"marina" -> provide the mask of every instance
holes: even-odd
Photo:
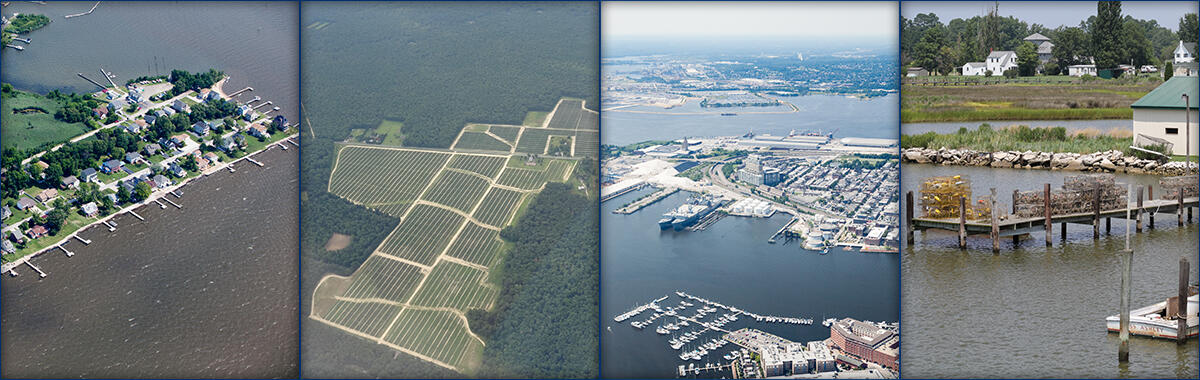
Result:
[[[614,317],[615,322],[620,323],[648,312],[653,313],[645,319],[630,322],[630,326],[639,331],[655,325],[655,333],[662,336],[671,335],[667,345],[672,349],[681,352],[676,356],[683,361],[700,361],[710,354],[715,353],[730,342],[720,337],[714,338],[704,337],[710,332],[729,333],[725,326],[746,316],[759,323],[776,323],[808,326],[813,324],[813,319],[796,317],[786,317],[757,314],[712,300],[700,297],[681,291],[677,291],[673,294],[680,299],[676,305],[664,307],[661,303],[671,297],[668,295],[655,299]],[[712,314],[716,317],[705,319]],[[708,370],[719,369],[714,367]]]

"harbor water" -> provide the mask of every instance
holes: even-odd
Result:
[[[790,220],[789,216],[779,213],[769,219],[726,216],[703,231],[691,232],[661,231],[657,224],[662,214],[680,205],[692,194],[679,192],[630,215],[613,214],[613,210],[654,190],[647,187],[601,204],[602,241],[601,376],[613,378],[671,378],[677,376],[677,365],[729,362],[721,357],[737,347],[731,344],[712,352],[702,360],[685,362],[677,357],[681,353],[668,345],[671,335],[658,335],[655,327],[675,320],[664,316],[641,331],[630,326],[630,322],[647,319],[654,311],[648,311],[621,323],[614,322],[613,317],[660,297],[670,295],[660,306],[677,306],[680,299],[674,292],[681,291],[757,314],[814,319],[814,325],[757,322],[747,315],[723,327],[731,331],[746,327],[760,329],[794,341],[804,342],[829,338],[829,329],[819,323],[825,318],[848,317],[864,320],[896,322],[899,314],[898,255],[854,252],[832,249],[826,254],[802,250],[800,241],[770,243],[766,240]],[[720,333],[710,331],[692,343],[700,343],[720,337]],[[712,378],[729,377],[728,370],[699,375]],[[693,315],[700,302],[691,301],[697,305],[681,313],[686,316]],[[709,321],[729,311],[721,310],[704,320]],[[677,335],[697,327],[693,325],[677,331]]]
[[[1117,363],[1118,335],[1106,331],[1105,318],[1119,313],[1121,252],[1125,243],[1125,220],[1114,219],[1110,237],[1101,225],[1101,238],[1093,241],[1091,225],[1069,225],[1066,240],[1062,240],[1058,224],[1054,226],[1052,247],[1046,247],[1041,231],[1013,246],[1011,238],[1000,239],[1000,253],[992,254],[991,241],[984,236],[968,237],[968,250],[957,249],[957,236],[953,231],[917,233],[915,243],[902,251],[903,311],[904,342],[902,372],[905,377],[920,378],[1009,377],[1130,378],[1197,378],[1200,355],[1195,338],[1180,347],[1173,341],[1131,336],[1129,363]],[[1133,253],[1132,309],[1153,304],[1177,294],[1178,260],[1186,256],[1192,264],[1191,280],[1197,279],[1197,250],[1200,228],[1194,223],[1178,228],[1175,214],[1158,214],[1155,229],[1130,236]],[[905,164],[902,173],[903,191],[916,190],[926,177],[946,175],[969,175],[975,196],[985,195],[995,186],[1001,206],[1010,208],[1012,190],[1040,190],[1045,182],[1058,189],[1065,177],[1078,172]],[[1116,182],[1155,186],[1159,196],[1158,176],[1116,174]]]
[[[49,276],[40,279],[27,265],[16,267],[19,276],[0,279],[3,301],[0,342],[4,355],[2,370],[7,377],[237,377],[295,377],[298,373],[298,248],[297,149],[285,151],[276,148],[255,156],[264,168],[244,161],[234,164],[237,172],[219,171],[207,177],[200,177],[178,190],[182,197],[167,196],[183,208],[161,207],[152,202],[135,210],[145,221],[126,213],[114,217],[115,232],[100,224],[80,232],[90,245],[73,239],[64,245],[75,254],[69,259],[60,249],[44,253],[31,261]]]
[[[820,131],[833,134],[835,138],[848,137],[898,138],[895,128],[897,121],[898,96],[890,95],[867,99],[862,99],[836,95],[809,95],[794,97],[781,97],[780,100],[795,105],[800,112],[787,112],[792,108],[783,106],[769,107],[735,107],[704,109],[700,107],[698,101],[690,101],[682,106],[672,109],[644,106],[625,108],[602,113],[601,118],[604,126],[603,143],[613,145],[626,145],[643,141],[670,138],[740,135],[750,132],[761,134],[786,135],[791,131]],[[633,110],[656,113],[618,112],[624,110]],[[735,113],[735,116],[723,116],[719,113]],[[776,112],[756,114],[752,112]]]
[[[250,86],[255,90],[238,97],[244,102],[258,95],[265,101],[272,101],[289,120],[295,122],[299,117],[298,82],[298,6],[293,2],[221,2],[218,6],[204,2],[116,2],[104,1],[89,15],[66,19],[65,15],[87,12],[96,2],[11,2],[0,10],[7,18],[14,13],[44,14],[52,20],[50,24],[25,36],[33,41],[22,51],[5,48],[0,56],[4,81],[19,89],[45,93],[55,89],[66,92],[89,93],[99,89],[75,74],[80,73],[96,81],[105,82],[99,71],[100,67],[118,76],[112,80],[119,85],[139,76],[168,75],[173,68],[195,72],[218,69],[231,77],[224,87],[231,92]]]

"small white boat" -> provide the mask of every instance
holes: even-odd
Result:
[[[1165,319],[1167,300],[1155,304],[1130,311],[1129,331],[1131,335],[1170,339],[1177,339],[1178,322],[1174,319]],[[1197,337],[1200,330],[1200,320],[1197,316],[1199,299],[1198,295],[1194,294],[1187,298],[1187,337]],[[1105,318],[1108,332],[1120,332],[1120,314]]]

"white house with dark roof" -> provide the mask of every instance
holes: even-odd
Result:
[[[85,182],[96,182],[98,179],[98,171],[94,168],[88,168],[81,171],[80,178]]]
[[[1005,70],[1017,67],[1017,57],[1014,51],[994,51],[990,53],[985,61],[988,70],[992,71],[993,75],[1002,75]]]

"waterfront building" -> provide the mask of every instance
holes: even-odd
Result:
[[[1200,103],[1197,89],[1200,84],[1200,78],[1194,76],[1188,77],[1176,76],[1165,82],[1132,104],[1134,135],[1139,135],[1161,139],[1173,144],[1171,155],[1195,155],[1200,149],[1200,144],[1195,143],[1200,128],[1197,128],[1199,114],[1197,108]],[[1184,94],[1188,95],[1186,109],[1183,98]],[[1187,136],[1194,142],[1188,145]]]
[[[832,344],[848,354],[865,361],[876,363],[894,370],[898,369],[899,335],[892,331],[873,324],[846,318],[836,322],[831,326],[830,340]]]

